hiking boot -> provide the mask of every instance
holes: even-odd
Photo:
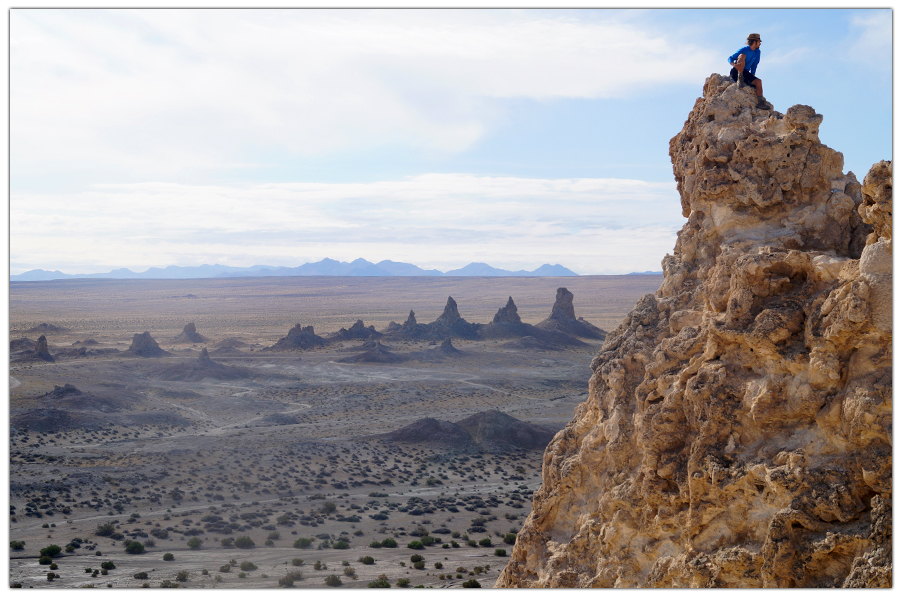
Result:
[[[773,107],[762,97],[759,97],[757,103],[756,108],[759,109],[765,110],[769,110]]]

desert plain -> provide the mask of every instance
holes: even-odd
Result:
[[[420,325],[444,316],[451,296],[465,322],[487,326],[511,296],[523,323],[535,325],[549,317],[559,287],[572,291],[576,316],[604,331],[614,330],[640,297],[659,288],[661,274],[556,278],[384,278],[318,277],[179,280],[78,280],[10,283],[10,585],[29,587],[154,587],[227,588],[415,586],[435,587],[492,586],[503,567],[541,479],[542,449],[587,397],[590,363],[603,341],[581,337],[556,343],[508,337],[419,337],[397,330],[413,310]],[[291,330],[309,327],[321,340],[307,347],[278,347]],[[149,355],[134,346],[146,331],[163,352]],[[340,333],[354,327],[378,331],[377,338]],[[39,353],[42,335],[49,358]]]

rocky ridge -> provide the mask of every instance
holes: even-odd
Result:
[[[682,131],[670,141],[670,152],[686,222],[671,254],[663,259],[664,281],[659,290],[642,298],[593,359],[589,399],[577,408],[574,419],[555,436],[545,452],[542,485],[497,586],[508,587],[890,587],[892,580],[892,475],[891,162],[877,163],[861,185],[852,173],[842,173],[843,155],[818,142],[818,128],[824,118],[808,106],[796,105],[784,113],[756,110],[753,93],[716,74],[709,77]]]

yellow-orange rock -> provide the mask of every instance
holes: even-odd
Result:
[[[664,279],[658,292],[643,296],[594,359],[589,398],[577,408],[574,419],[552,440],[544,455],[543,482],[497,587],[746,587],[891,586],[892,476],[891,164],[879,162],[861,185],[852,173],[842,173],[843,155],[818,142],[818,128],[823,118],[809,106],[796,105],[783,114],[755,109],[755,97],[723,76],[711,75],[682,130],[669,145],[686,221],[672,254],[663,259]]]

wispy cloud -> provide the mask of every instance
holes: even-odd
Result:
[[[152,179],[189,169],[259,166],[273,150],[301,156],[395,145],[450,154],[465,150],[482,138],[497,121],[496,99],[525,98],[537,100],[621,97],[651,85],[701,82],[720,60],[720,55],[681,39],[676,53],[669,39],[614,18],[579,20],[566,12],[475,10],[454,11],[390,10],[11,10],[11,127],[13,168],[24,172],[59,162],[71,168],[84,161]]]
[[[11,201],[11,260],[28,269],[38,267],[80,271],[100,271],[122,266],[193,265],[204,263],[297,265],[327,257],[346,259],[393,259],[445,270],[477,260],[517,269],[558,262],[582,273],[611,273],[658,268],[660,259],[672,246],[680,222],[680,203],[673,184],[614,179],[537,179],[477,177],[465,175],[425,175],[398,181],[363,184],[328,184],[300,183],[229,186],[197,186],[157,183],[101,186],[75,195],[13,194]]]

